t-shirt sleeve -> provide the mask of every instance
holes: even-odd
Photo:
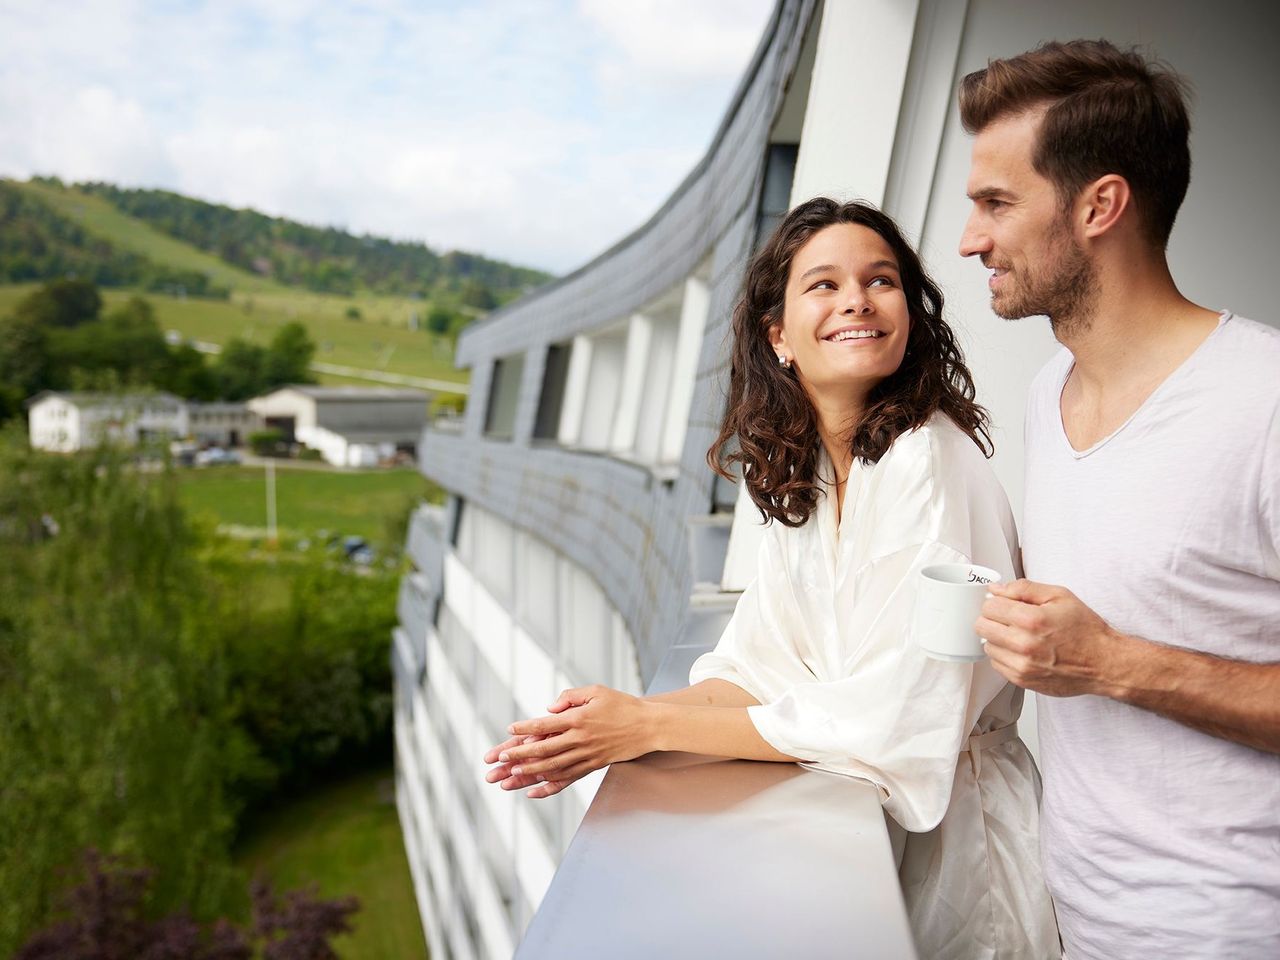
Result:
[[[921,832],[934,828],[947,810],[958,756],[981,710],[1006,683],[986,661],[975,664],[936,661],[926,656],[910,637],[910,624],[919,570],[930,563],[969,561],[966,556],[945,545],[933,542],[903,549],[859,571],[852,626],[862,638],[856,665],[846,677],[834,681],[797,683],[780,696],[747,710],[759,733],[772,747],[829,772],[867,779],[876,785],[888,813],[907,830]]]

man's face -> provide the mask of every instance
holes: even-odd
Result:
[[[989,282],[993,312],[1007,319],[1047,314],[1056,326],[1087,317],[1094,285],[1093,266],[1071,233],[1069,213],[1064,211],[1053,183],[1032,168],[1032,151],[1041,111],[998,119],[978,133],[974,141],[967,193],[974,204],[960,243],[961,256],[977,256],[992,272]]]

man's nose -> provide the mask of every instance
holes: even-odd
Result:
[[[991,249],[991,243],[990,238],[985,231],[976,222],[976,216],[972,213],[967,222],[960,241],[959,250],[961,256],[966,257],[983,254]]]

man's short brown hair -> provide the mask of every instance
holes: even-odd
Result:
[[[1161,250],[1165,247],[1190,180],[1189,119],[1186,102],[1187,84],[1172,69],[1149,61],[1134,49],[1123,50],[1105,40],[1077,40],[1065,43],[1051,42],[1012,58],[991,60],[986,68],[969,74],[961,81],[959,98],[962,123],[967,131],[975,134],[998,119],[1043,107],[1045,111],[1031,158],[1036,171],[1054,183],[1064,204],[1069,204],[1084,185],[1108,173],[1123,176],[1130,186],[1134,204],[1147,238]]]

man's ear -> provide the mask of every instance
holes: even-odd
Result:
[[[1124,177],[1109,173],[1092,182],[1082,190],[1079,202],[1080,223],[1084,237],[1092,239],[1111,231],[1132,206],[1132,195],[1130,186]]]

